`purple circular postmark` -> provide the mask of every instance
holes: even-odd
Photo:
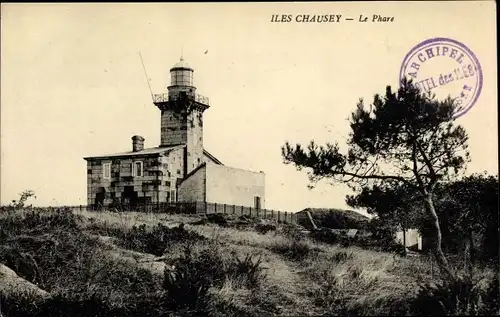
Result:
[[[435,94],[438,99],[442,100],[449,96],[456,102],[457,108],[453,116],[454,119],[461,116],[471,109],[478,99],[482,90],[483,78],[482,69],[477,58],[471,50],[461,42],[447,38],[433,38],[424,41],[412,48],[405,57],[401,66],[399,78],[400,82],[405,78],[412,80],[413,84],[419,88],[423,92],[431,92]]]

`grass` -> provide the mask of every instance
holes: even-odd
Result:
[[[0,263],[7,265],[19,275],[50,294],[50,298],[38,299],[28,292],[18,295],[3,292],[0,286],[1,311],[4,316],[190,316],[194,314],[235,316],[346,315],[405,315],[421,313],[415,303],[433,307],[443,301],[448,305],[443,312],[448,315],[469,312],[476,314],[492,312],[483,307],[496,307],[493,303],[472,309],[467,299],[476,296],[491,300],[486,294],[496,292],[492,287],[493,271],[489,269],[476,269],[471,285],[475,287],[468,297],[459,292],[460,303],[445,301],[455,291],[440,285],[439,275],[426,257],[404,258],[394,254],[369,250],[354,246],[344,247],[311,240],[291,226],[277,225],[275,230],[260,231],[251,226],[235,228],[230,225],[217,225],[200,221],[200,217],[179,215],[45,210],[20,210],[0,213],[0,237],[4,242],[0,247]],[[428,287],[430,281],[435,281],[437,290]]]

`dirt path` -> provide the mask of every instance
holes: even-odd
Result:
[[[272,237],[258,234],[254,232],[245,232],[230,228],[223,228],[215,226],[193,226],[188,224],[196,220],[192,218],[170,216],[145,219],[141,216],[109,215],[90,214],[90,216],[109,223],[122,224],[129,226],[144,224],[154,226],[159,223],[171,227],[175,227],[182,223],[187,224],[186,229],[197,232],[209,238],[221,241],[225,246],[225,251],[234,252],[241,258],[248,254],[262,255],[262,266],[267,274],[261,289],[257,292],[251,292],[242,298],[236,299],[236,294],[232,296],[231,292],[225,295],[230,300],[234,299],[242,305],[247,306],[251,309],[257,307],[264,313],[269,314],[266,310],[267,306],[277,308],[275,316],[313,316],[321,313],[315,305],[310,295],[312,284],[304,274],[300,274],[303,270],[297,262],[291,261],[269,250],[269,241]],[[162,274],[166,264],[156,256],[125,249],[114,245],[112,237],[99,236],[100,240],[110,247],[111,256],[131,262],[138,266],[152,271],[157,274]]]

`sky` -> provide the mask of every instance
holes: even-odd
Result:
[[[375,94],[384,94],[387,84],[397,88],[400,69],[405,56],[414,46],[427,39],[438,37],[452,38],[463,43],[477,56],[483,71],[483,86],[480,96],[470,111],[456,121],[468,131],[471,157],[466,173],[483,172],[498,173],[497,140],[496,8],[493,1],[455,2],[404,2],[289,3],[237,3],[183,4],[179,3],[111,4],[1,4],[1,203],[6,204],[27,188],[36,192],[35,205],[86,204],[86,163],[82,157],[131,150],[131,136],[138,134],[144,137],[146,147],[158,147],[160,140],[160,112],[153,104],[139,54],[141,53],[153,93],[164,93],[170,80],[169,70],[182,56],[194,69],[194,81],[198,93],[210,98],[210,107],[204,114],[204,147],[227,166],[266,172],[266,208],[293,212],[309,207],[347,208],[344,195],[352,193],[346,186],[322,182],[310,191],[307,174],[283,163],[280,147],[287,141],[306,144],[313,139],[320,144],[339,141],[342,150],[349,132],[348,118],[360,98],[370,102]],[[340,22],[323,23],[271,22],[272,14],[299,15],[343,15]],[[373,14],[395,18],[392,22],[371,22]],[[370,17],[368,23],[359,22],[359,15]]]

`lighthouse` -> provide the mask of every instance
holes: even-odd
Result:
[[[194,71],[182,57],[179,62],[174,65],[170,70],[170,84],[167,88],[167,92],[161,94],[153,95],[153,100],[154,104],[161,112],[161,138],[160,147],[168,147],[178,145],[185,145],[184,152],[184,175],[186,175],[203,163],[203,112],[209,108],[209,99],[196,93],[196,88],[193,82],[193,77]]]

